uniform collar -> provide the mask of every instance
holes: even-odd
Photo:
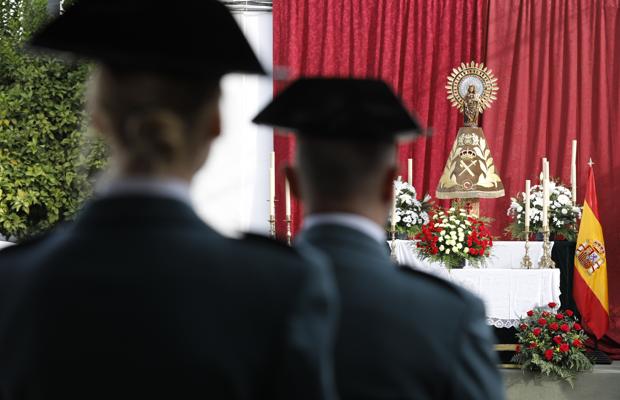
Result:
[[[97,193],[100,198],[119,197],[135,195],[150,196],[173,199],[180,201],[188,205],[191,205],[190,187],[189,183],[180,179],[170,178],[123,177],[118,177],[101,185],[97,190]]]
[[[320,213],[308,215],[304,220],[303,229],[307,230],[319,225],[328,225],[328,224],[344,226],[357,231],[373,239],[382,245],[386,243],[387,238],[385,229],[375,222],[365,217],[358,214],[348,213],[338,213]]]

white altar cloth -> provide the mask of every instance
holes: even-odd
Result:
[[[511,268],[520,269],[520,263],[525,253],[523,241],[494,241],[491,254],[484,268],[498,268],[502,269]],[[395,240],[395,246],[397,259],[400,264],[409,265],[414,265],[419,269],[425,270],[434,268],[440,266],[418,259],[415,248],[415,241],[405,240]],[[533,264],[533,268],[538,268],[538,264],[543,252],[542,249],[542,242],[538,241],[530,242],[530,248],[529,253]]]
[[[493,254],[486,267],[482,268],[467,267],[449,271],[440,264],[421,261],[415,253],[415,241],[395,241],[395,253],[399,263],[440,277],[467,289],[481,298],[485,305],[488,323],[499,328],[517,327],[519,318],[525,316],[527,311],[536,306],[543,306],[552,301],[560,305],[560,269],[520,269],[520,263],[523,252],[523,242],[495,242],[493,248]],[[533,241],[530,251],[533,262],[536,266],[542,252],[542,243]]]

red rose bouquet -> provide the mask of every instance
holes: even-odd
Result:
[[[449,209],[436,209],[429,223],[421,227],[421,232],[416,235],[418,253],[420,258],[440,262],[450,269],[464,266],[465,261],[474,266],[480,266],[490,254],[490,250],[493,244],[492,237],[483,220],[463,209],[453,207]]]
[[[520,364],[522,369],[536,371],[549,376],[553,375],[569,382],[572,386],[574,378],[578,372],[592,369],[592,363],[586,355],[584,343],[588,338],[571,310],[554,312],[558,304],[549,302],[548,307],[537,307],[533,310],[528,311],[527,317],[522,319],[517,334],[519,344],[512,361]]]

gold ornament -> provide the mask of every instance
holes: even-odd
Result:
[[[469,64],[463,63],[458,67],[453,69],[452,73],[448,78],[448,83],[446,87],[451,104],[464,114],[465,122],[465,126],[476,127],[478,120],[478,115],[491,106],[492,102],[496,99],[496,94],[498,90],[497,80],[491,71],[481,63],[476,63],[472,60]]]
[[[464,114],[464,127],[460,128],[437,187],[436,196],[441,199],[468,199],[495,198],[504,196],[504,188],[498,173],[495,168],[492,156],[482,129],[478,125],[478,115],[490,106],[498,89],[497,80],[490,71],[481,63],[464,63],[454,69],[448,79],[448,98],[456,108]]]

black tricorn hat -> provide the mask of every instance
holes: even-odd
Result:
[[[219,77],[230,72],[265,74],[264,70],[236,22],[226,6],[215,0],[78,0],[59,17],[55,19],[33,36],[28,46],[35,49],[50,50],[92,60],[121,69],[155,72],[184,75],[184,74]]]
[[[389,142],[404,138],[412,138],[422,133],[421,124],[406,109],[399,98],[384,81],[372,79],[337,78],[302,78],[294,82],[278,95],[254,118],[253,122],[294,131],[302,136],[363,141]]]

